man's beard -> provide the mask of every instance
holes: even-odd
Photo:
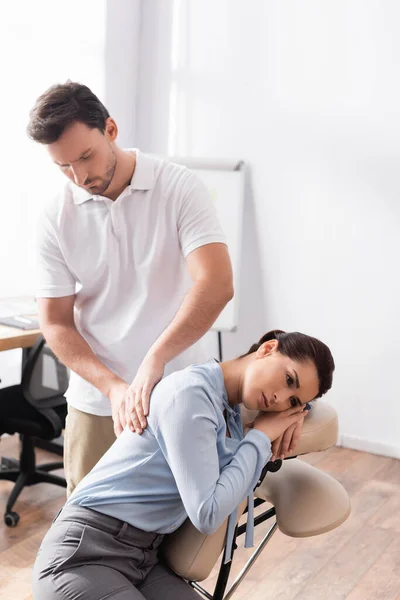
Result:
[[[115,153],[111,146],[110,147],[112,156],[110,159],[105,176],[99,185],[90,189],[91,193],[98,195],[103,195],[109,187],[114,176],[115,171],[117,163],[117,158]]]

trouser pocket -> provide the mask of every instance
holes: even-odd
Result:
[[[64,537],[57,550],[53,563],[53,573],[58,573],[71,566],[79,564],[81,557],[84,561],[86,554],[85,541],[86,525],[79,523],[71,523]]]

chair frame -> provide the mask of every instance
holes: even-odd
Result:
[[[8,460],[4,463],[10,465],[0,470],[0,480],[5,480],[14,482],[15,484],[8,498],[4,515],[4,521],[7,526],[15,526],[19,520],[19,516],[12,509],[24,487],[34,485],[38,483],[51,483],[65,488],[67,485],[65,479],[57,475],[50,474],[49,471],[55,470],[63,468],[63,462],[54,462],[41,465],[37,469],[36,464],[33,437],[21,434],[21,448],[19,460]]]
[[[24,487],[34,485],[38,483],[51,483],[66,488],[67,484],[65,478],[48,472],[63,468],[63,461],[41,464],[37,469],[34,445],[35,436],[20,434],[21,447],[19,460],[9,459],[3,459],[0,468],[0,480],[6,480],[14,482],[15,484],[8,498],[4,515],[4,521],[7,526],[14,527],[19,523],[19,514],[11,510]],[[50,422],[55,431],[55,437],[60,436],[62,429],[62,421],[52,408],[37,408],[29,392],[29,381],[38,358],[46,341],[41,335],[23,359],[23,371],[21,381],[21,388],[26,401],[35,406],[36,410]]]
[[[236,543],[236,539],[245,532],[246,524],[241,525],[236,528],[233,541],[232,555],[230,560],[225,564],[223,556],[216,584],[212,594],[203,589],[197,582],[189,581],[191,586],[209,600],[229,600],[236,590],[276,531],[278,527],[276,520],[275,521],[262,540],[253,552],[251,556],[245,565],[231,585],[225,595],[225,592],[227,587],[233,559],[234,551],[237,547]],[[275,508],[272,507],[254,519],[255,526],[275,516]],[[255,501],[255,506],[258,506],[266,501],[258,498]]]

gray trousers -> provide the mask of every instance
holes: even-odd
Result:
[[[33,600],[199,600],[198,594],[182,579],[176,575],[165,565],[158,561],[158,549],[164,535],[143,531],[119,520],[87,508],[76,506],[67,506],[59,513],[45,537],[39,550],[33,570]]]

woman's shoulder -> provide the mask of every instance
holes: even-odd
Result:
[[[154,389],[151,396],[150,407],[156,409],[161,408],[164,410],[171,408],[176,401],[183,402],[193,402],[193,400],[203,398],[208,401],[215,402],[219,405],[222,401],[221,374],[217,361],[211,360],[204,363],[191,365],[181,370],[172,373],[161,380]]]
[[[174,372],[164,378],[160,383],[167,389],[183,390],[194,387],[200,387],[209,390],[217,391],[221,385],[221,379],[222,373],[218,364],[214,359],[211,359],[206,362],[197,364],[192,364],[185,368]]]

